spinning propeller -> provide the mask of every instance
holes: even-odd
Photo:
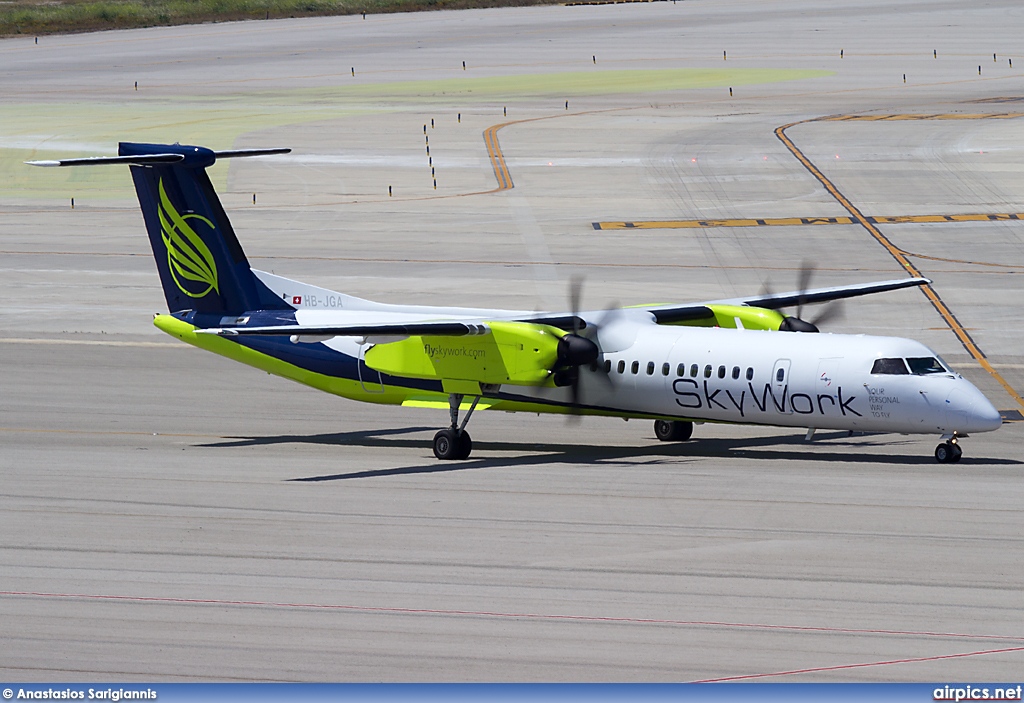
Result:
[[[806,297],[802,294],[807,292],[810,288],[810,283],[814,273],[814,268],[809,262],[804,261],[801,266],[798,282],[801,294],[796,301],[797,308],[795,316],[787,316],[779,327],[780,331],[803,332],[819,332],[819,325],[832,320],[841,318],[843,314],[842,301],[834,300],[824,306],[816,316],[810,320],[802,320],[803,308],[807,301]]]
[[[605,309],[598,321],[587,324],[579,315],[581,304],[583,278],[575,275],[569,282],[569,299],[572,318],[572,331],[561,338],[557,348],[558,364],[554,370],[554,382],[556,386],[569,387],[571,392],[572,414],[578,415],[581,396],[580,387],[580,366],[597,363],[602,351],[595,340],[601,328],[609,322],[618,312],[618,306],[611,305]],[[610,383],[603,371],[603,367],[598,367],[602,379]],[[588,332],[587,336],[580,332],[585,328]]]

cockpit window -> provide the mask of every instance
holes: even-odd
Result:
[[[939,361],[933,357],[925,357],[921,358],[908,358],[907,361],[909,365],[911,373],[918,375],[922,375],[942,373],[947,373],[947,371]]]
[[[875,361],[871,370],[871,374],[900,375],[904,375],[908,374],[907,366],[902,358],[880,358]]]

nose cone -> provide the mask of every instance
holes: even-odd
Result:
[[[959,379],[956,387],[950,393],[947,399],[947,422],[950,430],[962,433],[994,431],[1000,427],[1002,421],[999,412],[978,389],[965,380]]]
[[[999,412],[988,400],[979,390],[977,400],[973,403],[971,411],[967,414],[970,422],[969,432],[983,432],[996,430],[1001,426],[1002,420]]]

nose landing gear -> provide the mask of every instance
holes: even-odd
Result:
[[[934,454],[937,462],[942,463],[956,463],[962,458],[962,449],[959,444],[956,435],[939,444],[936,448]]]

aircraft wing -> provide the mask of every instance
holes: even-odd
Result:
[[[932,280],[925,278],[904,278],[886,281],[816,289],[803,291],[793,291],[785,293],[762,295],[751,298],[744,298],[742,304],[754,307],[760,307],[775,309],[801,304],[812,304],[876,293],[930,284]]]
[[[473,322],[453,321],[416,321],[413,322],[370,324],[306,325],[299,324],[291,325],[212,328],[196,330],[197,333],[229,337],[240,336],[286,336],[331,337],[335,336],[352,337],[382,336],[380,337],[421,335],[440,336],[462,336],[486,334],[489,330],[485,324]]]
[[[439,336],[464,336],[486,334],[489,329],[484,319],[471,320],[411,320],[396,322],[363,322],[343,324],[295,324],[275,326],[231,327],[200,329],[197,333],[229,337],[238,336],[261,336],[348,337]],[[487,319],[523,322],[554,327],[565,330],[586,328],[586,321],[577,316],[565,313],[539,313],[535,315],[508,317],[492,316]]]
[[[301,324],[268,326],[208,328],[196,332],[228,337],[261,335],[265,336],[340,337],[395,337],[419,335],[442,336],[464,336],[486,334],[490,331],[483,319],[470,320],[416,320],[381,322],[362,322],[346,324]],[[813,304],[924,285],[932,282],[925,278],[904,278],[885,281],[735,298],[687,304],[644,306],[639,307],[652,314],[657,324],[668,324],[712,318],[716,315],[710,305],[733,305],[776,309],[804,304]],[[510,317],[505,320],[553,326],[564,330],[587,328],[586,320],[577,315],[560,312]],[[487,318],[501,320],[501,315]]]
[[[925,278],[903,278],[891,280],[860,284],[768,294],[711,301],[695,304],[650,306],[645,308],[654,315],[658,323],[676,322],[713,316],[713,312],[707,306],[712,304],[745,306],[778,309],[797,305],[819,303],[929,284],[932,280]]]

